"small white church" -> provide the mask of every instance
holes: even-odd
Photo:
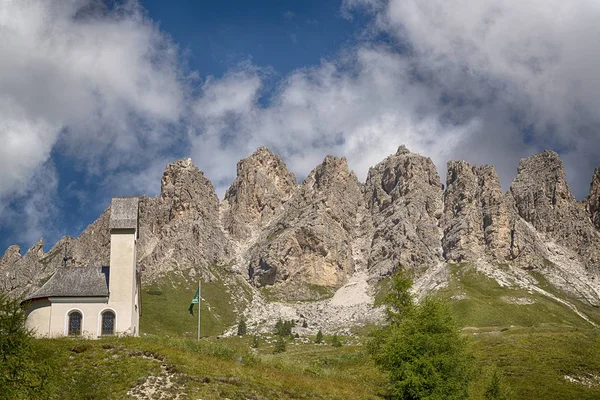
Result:
[[[141,292],[140,275],[137,269],[136,256],[136,244],[138,232],[138,197],[119,197],[112,199],[110,222],[110,267],[60,267],[42,287],[25,300],[28,304],[26,326],[34,331],[37,337],[77,336],[93,338],[120,333],[139,336],[139,318],[141,314]]]

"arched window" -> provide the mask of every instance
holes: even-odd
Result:
[[[110,311],[106,311],[102,313],[101,334],[102,336],[109,335],[113,335],[115,331],[115,316],[114,312]]]
[[[78,311],[72,311],[68,316],[68,336],[78,336],[82,334],[82,314]]]

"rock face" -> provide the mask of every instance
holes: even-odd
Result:
[[[574,198],[568,185],[562,162],[557,154],[551,151],[545,151],[521,160],[518,167],[517,176],[512,184],[508,195],[511,197],[517,215],[530,224],[542,236],[568,249],[572,249],[580,256],[583,263],[590,268],[597,270],[600,266],[600,235],[592,223],[583,205]],[[519,234],[518,228],[513,234]]]
[[[191,159],[183,159],[167,165],[161,181],[161,194],[159,198],[142,198],[140,204],[140,239],[138,249],[138,262],[142,267],[147,279],[152,279],[173,270],[184,270],[191,269],[195,271],[210,265],[225,265],[231,261],[232,253],[231,243],[225,236],[220,226],[219,215],[219,202],[212,184],[197,167],[193,165]]]
[[[337,288],[343,285],[355,268],[355,260],[353,256],[353,242],[358,234],[361,218],[366,212],[361,193],[361,185],[355,175],[348,170],[346,159],[328,156],[321,165],[314,169],[285,205],[283,213],[266,229],[258,245],[252,248],[248,272],[250,280],[257,286],[262,286],[288,282],[299,283],[326,288]],[[305,297],[305,293],[297,293],[299,299]]]
[[[418,272],[442,261],[442,250],[441,245],[442,231],[438,225],[443,209],[443,191],[439,176],[431,159],[412,153],[405,146],[400,146],[397,152],[369,170],[366,183],[365,198],[372,217],[373,229],[369,262],[370,275],[376,279],[388,275],[399,266],[409,267]]]
[[[269,224],[275,215],[283,211],[283,206],[291,197],[297,184],[295,175],[289,172],[284,162],[277,156],[263,146],[249,157],[238,162],[237,167],[237,177],[226,193],[222,207],[223,211],[223,227],[236,241],[243,241],[248,239],[259,231],[263,227]]]
[[[140,219],[137,258],[145,281],[157,280],[171,271],[213,279],[216,268],[252,285],[286,300],[313,300],[330,296],[338,289],[349,291],[356,285],[376,282],[401,266],[411,269],[417,278],[434,276],[431,287],[443,276],[448,262],[485,263],[490,268],[514,268],[527,276],[526,270],[536,269],[552,284],[595,305],[600,304],[600,293],[595,282],[600,278],[600,169],[595,170],[588,197],[582,202],[577,201],[570,191],[562,164],[556,153],[546,151],[521,160],[516,177],[508,193],[503,193],[495,169],[490,166],[475,166],[463,161],[449,161],[445,191],[432,160],[400,147],[397,152],[370,169],[366,183],[362,184],[348,167],[346,159],[329,156],[299,185],[280,157],[263,147],[238,163],[236,178],[220,203],[211,182],[188,158],[167,165],[162,179],[160,197],[140,197]],[[76,238],[64,237],[45,254],[42,239],[22,255],[18,246],[9,247],[0,260],[0,290],[19,296],[34,290],[58,268],[88,265],[108,265],[110,246],[109,228],[110,208]]]
[[[600,230],[600,168],[596,168],[594,172],[590,186],[590,191],[584,202],[586,209],[589,214],[592,221],[596,228],[596,229]]]
[[[510,237],[509,212],[503,195],[498,177],[493,167],[489,166],[475,167],[463,161],[450,161],[448,165],[447,180],[447,186],[444,196],[444,215],[443,220],[444,236],[442,242],[445,258],[450,261],[474,260],[485,257],[504,262],[509,257]]]

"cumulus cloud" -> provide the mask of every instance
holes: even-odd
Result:
[[[413,150],[433,158],[443,177],[446,160],[460,158],[479,164],[494,164],[506,189],[514,177],[519,159],[547,148],[559,151],[565,163],[571,185],[579,198],[585,196],[593,165],[599,164],[600,100],[600,81],[597,76],[600,60],[593,38],[600,36],[600,29],[595,22],[600,16],[600,7],[593,1],[572,2],[495,0],[446,2],[439,0],[345,0],[341,13],[350,19],[354,11],[371,14],[373,22],[365,31],[358,43],[314,67],[294,71],[277,84],[267,104],[260,101],[266,82],[254,66],[207,82],[195,108],[202,129],[190,131],[192,153],[209,175],[216,176],[221,192],[233,173],[231,161],[247,155],[258,145],[267,145],[282,155],[291,169],[302,178],[328,153],[347,156],[351,167],[364,179],[368,169],[403,143]]]
[[[263,144],[280,154],[300,179],[307,175],[328,153],[345,157],[361,179],[365,179],[369,168],[403,145],[433,159],[443,177],[448,159],[464,159],[479,164],[494,164],[506,189],[514,176],[519,158],[549,147],[560,152],[566,166],[570,183],[579,198],[585,195],[593,167],[599,165],[600,99],[600,54],[594,39],[600,36],[598,2],[587,0],[577,2],[494,0],[444,2],[440,0],[344,0],[340,14],[349,19],[355,13],[369,14],[372,22],[356,41],[311,67],[298,69],[281,78],[268,67],[245,62],[220,77],[206,77],[200,84],[187,76],[175,43],[148,18],[139,4],[132,0],[110,8],[95,0],[32,0],[0,2],[0,169],[0,221],[14,220],[14,198],[28,196],[52,152],[60,152],[101,182],[99,187],[128,194],[157,192],[164,163],[188,155],[209,176],[221,196],[235,177],[235,163]],[[47,185],[38,187],[53,198],[59,178],[52,168]]]
[[[185,109],[186,81],[175,44],[150,21],[136,1],[108,3],[95,0],[38,0],[16,1],[0,1],[0,142],[0,199],[4,229],[25,213],[33,231],[45,220],[37,217],[33,210],[47,213],[58,201],[55,193],[60,177],[47,168],[53,150],[99,181],[120,168],[141,171],[164,150],[177,145],[181,138],[172,127],[177,125]],[[44,186],[37,183],[41,172],[48,173]],[[46,204],[31,196],[33,192],[37,198],[53,199]],[[16,204],[26,204],[24,209]]]
[[[344,7],[346,11],[363,7],[373,13],[377,30],[391,35],[398,42],[406,46],[411,58],[417,62],[421,70],[430,71],[443,85],[445,81],[451,96],[464,95],[468,102],[482,105],[482,116],[491,109],[496,109],[496,118],[486,117],[484,129],[500,130],[517,127],[521,133],[521,142],[532,145],[535,149],[552,148],[560,151],[570,173],[570,179],[580,197],[584,193],[594,164],[600,163],[597,153],[599,149],[600,117],[597,112],[600,107],[600,80],[597,73],[600,67],[600,56],[594,38],[600,37],[600,27],[596,22],[600,16],[600,5],[595,1],[564,2],[556,0],[545,1],[485,0],[474,2],[466,0],[447,2],[439,0],[345,0]]]
[[[1,148],[0,168],[8,172],[0,178],[0,197],[16,192],[32,175],[36,167],[47,160],[53,147],[61,139],[64,150],[92,170],[103,171],[107,168],[131,164],[133,158],[124,156],[141,147],[154,148],[167,142],[160,128],[179,119],[184,97],[176,46],[147,19],[137,3],[129,2],[110,8],[98,1],[32,1],[2,1],[0,7],[0,137],[5,145]]]

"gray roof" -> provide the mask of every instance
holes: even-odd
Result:
[[[138,204],[139,200],[138,197],[116,197],[112,199],[111,206],[110,229],[137,229],[138,225]]]
[[[109,293],[108,287],[109,277],[109,267],[68,267],[66,268],[59,268],[55,273],[43,286],[26,299],[28,300],[47,297],[107,297]]]

